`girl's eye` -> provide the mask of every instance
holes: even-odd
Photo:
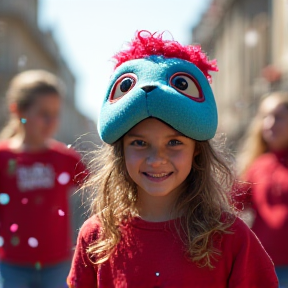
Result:
[[[133,146],[145,146],[145,141],[141,140],[134,140],[132,143]]]
[[[112,89],[112,92],[110,93],[109,100],[113,102],[119,99],[129,92],[135,85],[137,81],[137,79],[136,75],[131,73],[128,73],[121,76],[121,77],[117,79]]]
[[[198,84],[193,78],[193,77],[188,74],[182,73],[176,73],[171,77],[170,82],[171,86],[177,90],[177,91],[186,96],[195,100],[202,100],[203,97]]]
[[[174,139],[176,140],[170,140],[169,143],[170,146],[175,146],[180,145],[183,143],[181,141]]]

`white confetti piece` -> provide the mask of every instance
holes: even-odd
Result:
[[[1,235],[0,237],[0,247],[3,247],[4,243],[4,239]]]
[[[58,177],[57,179],[58,181],[61,185],[65,185],[70,181],[70,177],[69,173],[65,172],[62,172]]]
[[[36,238],[32,237],[31,236],[28,240],[28,245],[33,248],[36,248],[38,245],[38,240]]]
[[[64,216],[65,214],[65,212],[63,210],[59,209],[58,212],[59,216]]]

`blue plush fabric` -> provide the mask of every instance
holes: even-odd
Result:
[[[101,108],[98,124],[98,131],[101,138],[104,142],[111,144],[120,138],[134,126],[143,120],[149,117],[155,117],[165,122],[180,132],[189,137],[199,141],[206,140],[213,138],[216,132],[217,126],[217,109],[212,90],[208,81],[202,72],[193,64],[184,60],[176,58],[165,58],[161,56],[151,56],[144,59],[131,60],[124,63],[116,69],[111,77],[109,86]],[[171,78],[174,74],[181,72],[191,75],[197,81],[204,98],[202,102],[196,101],[188,97],[172,86],[170,82]],[[123,96],[115,101],[110,101],[111,94],[115,90],[115,86],[118,82],[117,79],[127,73],[133,74],[136,80],[134,87]],[[152,85],[157,87],[150,92],[146,92],[141,88]]]

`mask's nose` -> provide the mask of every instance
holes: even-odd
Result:
[[[148,93],[155,89],[157,86],[152,85],[148,85],[140,88],[143,90],[147,93]]]

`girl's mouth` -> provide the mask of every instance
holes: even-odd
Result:
[[[149,180],[156,182],[160,182],[165,180],[170,177],[173,173],[174,172],[164,173],[166,172],[160,173],[154,173],[142,172],[142,174],[146,176]]]

